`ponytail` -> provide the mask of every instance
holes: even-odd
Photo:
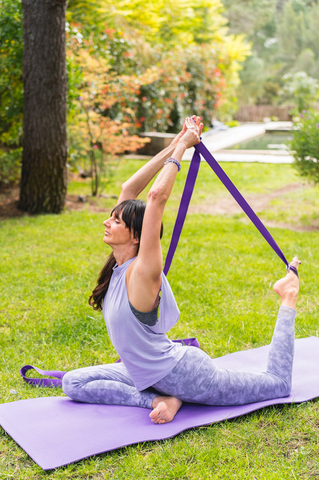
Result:
[[[109,286],[110,281],[113,271],[113,267],[115,266],[116,262],[115,258],[112,251],[105,265],[102,269],[100,273],[99,277],[97,281],[97,285],[89,298],[89,303],[93,308],[95,310],[102,310],[102,303]]]

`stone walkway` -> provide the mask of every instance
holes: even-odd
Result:
[[[267,123],[248,123],[209,135],[203,137],[202,141],[208,149],[214,156],[217,161],[224,162],[246,162],[269,163],[292,163],[294,159],[286,150],[264,150],[260,151],[248,150],[226,150],[230,147],[239,143],[256,137],[265,133],[268,129],[279,130],[291,127],[291,122],[269,122]],[[193,156],[194,149],[188,149],[182,159],[189,162]]]

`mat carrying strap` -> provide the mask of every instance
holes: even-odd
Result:
[[[42,387],[62,387],[62,379],[66,372],[62,371],[46,371],[30,365],[26,365],[21,368],[20,374],[27,383],[37,386]],[[53,379],[41,378],[29,378],[24,375],[29,370],[33,369],[42,375],[57,377]]]

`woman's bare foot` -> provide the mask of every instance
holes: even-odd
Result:
[[[182,401],[175,397],[171,396],[157,396],[153,398],[152,407],[153,409],[149,416],[150,416],[152,422],[158,424],[162,424],[171,422],[174,418],[177,412],[180,408],[182,404]]]
[[[281,305],[290,307],[295,309],[296,305],[297,298],[299,291],[299,280],[297,276],[292,271],[288,271],[287,275],[283,278],[279,280],[275,283],[273,288],[275,292],[279,294],[282,300]],[[301,262],[295,256],[291,263],[297,270]]]

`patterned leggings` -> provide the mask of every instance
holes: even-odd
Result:
[[[295,310],[289,307],[280,307],[268,357],[267,370],[262,373],[254,373],[216,368],[213,360],[203,351],[195,347],[182,347],[187,349],[183,357],[168,375],[152,386],[159,393],[149,390],[138,391],[123,363],[89,367],[68,372],[63,378],[63,392],[74,400],[87,403],[121,405],[142,407],[151,409],[153,399],[158,393],[174,396],[183,401],[211,405],[242,405],[290,395],[294,349],[294,328]]]

